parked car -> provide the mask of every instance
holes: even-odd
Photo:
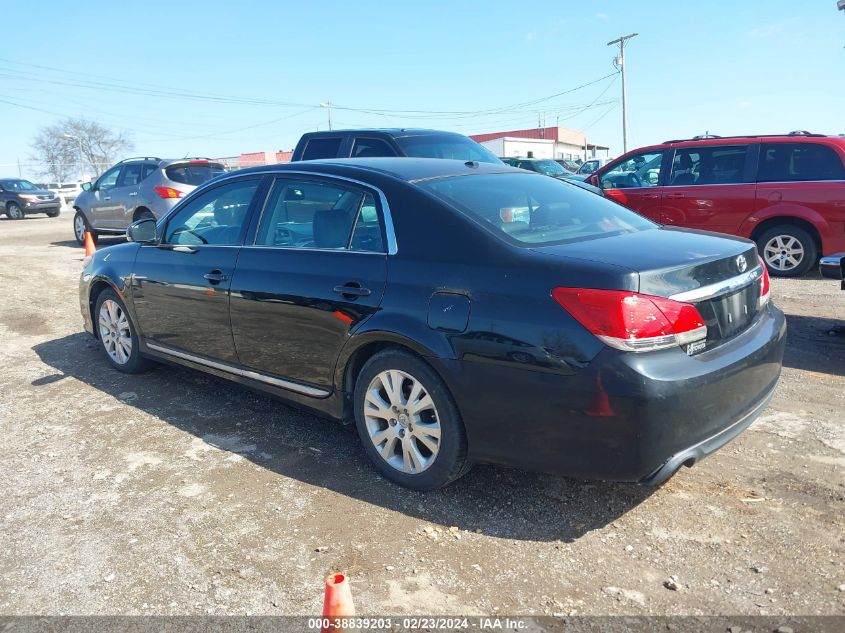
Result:
[[[578,163],[573,160],[569,159],[555,159],[555,161],[563,167],[569,172],[573,174],[579,170],[580,166]]]
[[[675,140],[629,152],[602,168],[586,181],[603,188],[608,196],[662,224],[721,232],[751,238],[756,244],[772,276],[791,277],[803,275],[816,265],[820,256],[845,252],[845,138],[797,132],[785,135],[695,138],[687,140]]]
[[[463,135],[450,132],[421,129],[359,129],[357,130],[337,130],[305,133],[300,139],[293,152],[292,161],[340,158],[407,157],[454,159],[498,164],[502,162],[488,149]]]
[[[611,159],[590,159],[585,161],[581,164],[576,172],[578,174],[588,176],[603,166],[609,163]]]
[[[166,159],[144,157],[123,160],[105,172],[93,183],[82,183],[82,191],[74,201],[74,236],[80,244],[84,243],[85,232],[90,231],[95,241],[100,234],[115,235],[123,234],[131,223],[142,218],[159,218],[199,185],[225,172],[224,166],[217,162],[202,158]]]
[[[834,255],[822,257],[819,264],[821,273],[824,277],[843,280],[843,289],[845,289],[845,253],[839,253]]]
[[[553,159],[530,158],[516,158],[508,164],[516,167],[554,177],[562,177],[571,174]]]
[[[79,298],[85,329],[96,336],[110,365],[128,374],[144,370],[153,359],[185,365],[264,390],[327,417],[354,421],[368,456],[387,479],[418,490],[442,486],[465,473],[473,462],[500,463],[582,477],[662,483],[682,465],[690,466],[743,431],[764,408],[778,381],[785,344],[785,316],[769,299],[769,280],[749,240],[662,227],[614,203],[558,180],[501,165],[442,160],[381,158],[302,162],[253,168],[228,174],[195,190],[158,222],[143,219],[128,227],[127,242],[96,252],[83,266]]]
[[[32,214],[44,213],[50,217],[55,217],[60,214],[61,202],[53,193],[34,184],[27,180],[16,178],[5,178],[0,180],[0,209],[8,218],[13,220],[22,219],[25,215]]]
[[[54,193],[64,204],[71,205],[77,196],[83,191],[81,182],[52,182],[38,185],[42,188]]]

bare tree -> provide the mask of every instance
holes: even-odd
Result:
[[[96,122],[83,119],[69,118],[55,125],[41,129],[31,145],[36,154],[32,158],[43,165],[41,173],[52,177],[59,181],[67,180],[72,173],[97,175],[121,158],[124,153],[133,147],[132,142],[122,133],[114,132]]]

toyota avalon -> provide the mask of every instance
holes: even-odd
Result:
[[[575,476],[660,484],[682,466],[691,466],[745,430],[765,407],[779,380],[786,333],[784,316],[770,299],[768,275],[749,240],[659,225],[619,205],[562,181],[502,165],[431,159],[377,158],[304,162],[242,170],[204,183],[159,220],[143,219],[129,226],[128,242],[98,251],[85,263],[79,288],[84,328],[98,338],[106,359],[117,370],[134,374],[159,361],[180,364],[260,389],[325,417],[354,423],[366,453],[384,477],[412,489],[431,489],[447,484],[481,461]]]

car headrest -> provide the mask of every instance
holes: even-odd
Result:
[[[693,165],[693,162],[690,155],[687,153],[683,153],[679,155],[679,168],[684,170],[691,169]]]
[[[334,210],[320,210],[316,211],[313,217],[313,236],[316,248],[341,248],[347,246],[351,228],[348,214],[341,210]]]

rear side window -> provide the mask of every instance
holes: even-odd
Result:
[[[676,149],[674,157],[671,176],[667,184],[671,186],[678,186],[736,184],[744,181],[744,171],[748,146],[738,146],[716,147],[697,147]]]
[[[524,245],[543,245],[579,241],[617,234],[635,232],[652,228],[656,225],[635,213],[602,197],[545,175],[522,173],[502,173],[453,177],[424,181],[419,186],[430,191],[459,211],[477,220],[508,241]]]
[[[337,158],[342,140],[342,138],[312,138],[308,140],[305,149],[303,153],[302,160],[312,160],[330,158]]]
[[[383,252],[382,227],[373,196],[358,189],[320,182],[286,179],[277,179],[274,184],[261,217],[255,244],[290,248],[348,250],[376,252]]]
[[[141,178],[142,182],[144,180],[152,174],[157,171],[159,165],[155,164],[144,164],[142,169]]]
[[[117,182],[118,187],[132,186],[136,185],[140,181],[141,165],[140,163],[134,163],[123,166],[122,170]]]
[[[188,185],[197,186],[225,172],[224,171],[222,165],[210,163],[191,164],[187,163],[185,164],[176,164],[165,168],[165,174],[168,179],[175,182]]]
[[[396,156],[396,152],[385,142],[381,140],[372,138],[356,138],[352,152],[352,157],[356,158],[379,157],[392,157]]]
[[[845,180],[845,170],[839,157],[833,149],[822,144],[798,143],[771,143],[762,145],[761,150],[758,177],[758,182],[814,181],[823,180]]]

